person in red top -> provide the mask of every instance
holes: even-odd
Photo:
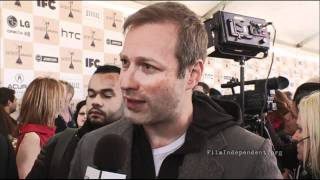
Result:
[[[19,177],[20,179],[24,179],[30,171],[41,149],[46,143],[49,138],[55,134],[55,128],[54,121],[62,109],[64,90],[63,85],[55,79],[49,78],[38,78],[33,80],[26,90],[22,100],[21,109],[20,115],[18,119],[20,123],[19,126],[19,131],[17,147],[17,157],[16,159]]]

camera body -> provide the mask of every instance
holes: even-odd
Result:
[[[280,76],[278,77],[270,78],[269,80],[265,79],[246,81],[245,80],[244,85],[254,85],[254,90],[244,92],[245,100],[245,105],[244,109],[245,109],[244,113],[247,114],[252,115],[256,115],[260,114],[263,107],[264,107],[263,112],[272,111],[270,110],[275,110],[275,105],[273,101],[274,90],[283,89],[287,87],[288,87],[289,83],[288,79],[284,77]],[[228,95],[220,96],[221,99],[230,100],[237,102],[240,106],[241,102],[241,94],[237,94],[233,93],[232,95]],[[240,82],[234,78],[225,84],[221,84],[222,89],[223,88],[232,88],[232,89],[237,86],[240,86]],[[265,90],[265,84],[267,80],[267,85]],[[265,99],[267,99],[266,103]],[[264,91],[266,90],[267,92]]]
[[[267,112],[268,111],[273,110],[274,105],[273,102],[273,98],[271,95],[270,90],[268,90],[266,98],[265,94],[266,93],[253,90],[254,91],[245,91],[245,110],[244,112],[245,114],[256,115],[260,114],[262,107],[265,106],[264,107],[263,112]],[[241,103],[241,95],[239,94],[235,94],[231,95],[225,95],[220,97],[221,99],[230,100],[235,102],[240,105]],[[268,100],[264,106],[264,100],[265,98],[269,99]]]

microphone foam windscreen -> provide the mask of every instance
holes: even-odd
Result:
[[[125,162],[127,157],[128,147],[126,141],[121,137],[119,135],[111,134],[112,135],[107,135],[101,138],[98,142],[95,150],[94,161],[94,165],[98,167],[99,169],[104,171],[115,172],[119,170],[122,167]]]

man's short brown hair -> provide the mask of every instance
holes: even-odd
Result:
[[[125,22],[123,27],[125,32],[132,28],[143,25],[151,23],[171,23],[175,24],[178,28],[178,36],[176,48],[175,55],[178,60],[179,65],[177,74],[178,78],[183,78],[185,75],[185,69],[190,65],[195,64],[197,59],[202,59],[204,62],[207,56],[206,52],[208,40],[207,37],[207,33],[203,25],[197,15],[185,6],[179,3],[171,2],[161,2],[146,7],[141,9],[129,17]]]
[[[8,105],[8,101],[14,102],[15,98],[15,90],[3,87],[1,87],[0,90],[0,104],[4,106],[7,106]]]

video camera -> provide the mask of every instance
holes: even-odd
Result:
[[[263,112],[268,112],[266,111],[274,110],[273,107],[274,107],[272,93],[269,91],[274,90],[283,89],[287,87],[288,87],[289,83],[288,79],[284,77],[280,76],[278,77],[276,79],[276,77],[268,79],[267,88],[267,93],[266,94],[265,92],[265,87],[266,79],[256,80],[246,81],[245,80],[244,85],[254,85],[254,90],[246,91],[245,92],[245,109],[244,113],[246,114],[255,115],[260,114],[261,109],[264,107]],[[240,86],[240,82],[237,79],[233,78],[230,81],[225,84],[221,84],[221,88],[231,88],[233,93],[232,95],[228,95],[220,96],[221,99],[230,100],[237,102],[240,106],[241,99],[240,94],[235,94],[233,88],[237,86]],[[268,100],[265,105],[264,103],[263,105],[265,98],[269,99]],[[267,94],[268,98],[264,96]]]
[[[272,23],[267,22],[263,19],[240,15],[223,11],[219,11],[214,14],[212,18],[207,20],[204,22],[208,37],[208,48],[214,46],[215,50],[208,56],[223,58],[232,59],[240,63],[240,82],[231,82],[232,86],[240,85],[240,95],[236,95],[233,91],[233,96],[226,96],[223,98],[228,98],[239,103],[242,110],[242,119],[245,119],[244,114],[249,112],[251,114],[259,112],[256,108],[260,107],[262,108],[261,104],[264,104],[267,97],[263,83],[267,83],[266,80],[252,82],[247,80],[246,84],[254,83],[256,90],[244,92],[244,68],[245,62],[251,58],[256,58],[261,59],[267,57],[270,44],[270,35],[266,27]],[[263,53],[263,57],[259,57],[256,55]]]
[[[216,96],[217,98],[234,101],[240,105],[242,113],[243,122],[242,127],[248,130],[266,138],[270,138],[274,143],[278,141],[271,138],[264,113],[271,110],[275,110],[275,104],[272,95],[272,91],[286,88],[289,84],[288,79],[280,76],[276,78],[244,81],[244,68],[245,62],[251,58],[263,59],[263,58],[267,57],[270,43],[270,33],[268,32],[266,27],[273,24],[262,19],[240,15],[222,11],[218,11],[213,16],[213,18],[209,19],[204,22],[208,37],[208,50],[214,46],[214,51],[207,56],[214,57],[232,59],[240,63],[240,83],[237,79],[233,78],[225,84],[220,85],[223,88],[231,88],[233,95]],[[295,162],[291,163],[291,155],[296,158],[296,144],[292,143],[290,145],[290,151],[285,152],[284,157],[279,160],[286,168],[290,168],[287,164],[295,166]],[[254,85],[254,90],[244,91],[244,85]],[[236,94],[234,90],[235,86],[240,86],[240,94]],[[274,26],[274,35],[273,42],[275,42],[276,31]],[[278,152],[284,150],[278,148]],[[261,52],[264,56],[260,56]],[[288,148],[283,149],[287,150]]]

